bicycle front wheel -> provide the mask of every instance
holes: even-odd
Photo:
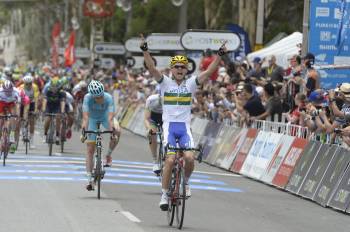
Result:
[[[184,218],[185,210],[186,194],[185,179],[185,175],[184,168],[180,168],[180,170],[178,170],[176,180],[176,187],[177,191],[176,191],[178,194],[175,206],[176,215],[177,227],[178,229],[182,229]]]
[[[99,154],[96,159],[96,167],[95,172],[96,178],[95,176],[95,181],[97,185],[97,198],[100,199],[101,187],[102,172],[102,168],[100,167],[102,167],[101,154]]]
[[[2,138],[1,149],[1,154],[3,158],[3,166],[7,165],[6,164],[6,160],[9,148],[8,137],[8,132],[7,128],[3,128]]]

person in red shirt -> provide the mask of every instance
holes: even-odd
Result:
[[[214,55],[213,54],[212,50],[208,48],[204,53],[204,57],[202,59],[200,63],[200,70],[203,71],[207,70],[207,69],[211,63],[215,60],[216,56]],[[213,82],[215,82],[218,77],[218,67],[212,74],[210,77],[210,80]]]

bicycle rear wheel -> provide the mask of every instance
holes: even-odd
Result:
[[[178,194],[175,207],[176,215],[177,227],[178,229],[182,229],[184,218],[185,210],[186,194],[185,179],[185,175],[184,168],[181,167],[179,171],[177,172],[176,183],[176,187],[177,191],[176,191]]]

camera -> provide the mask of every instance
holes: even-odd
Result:
[[[319,116],[320,112],[322,112],[322,109],[317,109],[311,112],[311,116],[314,117]]]
[[[338,128],[335,128],[334,131],[334,133],[339,134],[343,131],[342,130]]]

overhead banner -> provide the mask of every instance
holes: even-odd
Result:
[[[137,37],[135,37],[128,39],[125,43],[125,47],[127,51],[132,52],[137,52],[142,53],[142,49],[141,51],[140,46],[142,41],[141,38]]]
[[[215,140],[216,137],[220,129],[221,125],[221,124],[212,121],[208,121],[210,122],[208,123],[201,140],[200,143],[203,147],[203,160],[205,160],[209,154],[214,144]]]
[[[327,148],[318,141],[309,141],[309,143],[304,150],[304,151],[299,161],[295,167],[292,174],[286,187],[286,191],[287,190],[294,193],[298,193],[299,190],[304,182],[305,179],[311,167],[313,162],[316,158],[317,156],[323,152],[326,152]]]
[[[335,154],[334,158],[332,160],[329,165],[327,169],[320,185],[319,185],[313,198],[314,201],[325,207],[327,204],[338,182],[341,178],[342,174],[343,175],[350,160],[349,152],[347,149],[343,148],[339,148]]]
[[[335,145],[331,146],[327,144],[324,144],[320,149],[319,153],[315,159],[306,177],[304,182],[299,191],[298,194],[306,198],[311,199],[312,199],[317,189],[317,188],[321,181],[328,167],[338,148],[339,147]]]
[[[234,172],[239,173],[240,172],[244,162],[251,148],[258,133],[258,130],[254,128],[249,128],[245,138],[244,142],[239,150],[239,151],[235,160],[234,161],[230,170]]]
[[[288,181],[292,173],[294,168],[300,157],[301,156],[304,149],[308,142],[306,139],[299,138],[295,138],[288,153],[285,157],[273,180],[272,184],[279,187],[284,188]]]
[[[241,129],[242,128],[238,128],[230,126],[229,127],[228,131],[224,137],[224,138],[218,150],[217,155],[213,163],[216,166],[220,166],[223,159],[227,154],[231,152],[232,141],[239,133]]]
[[[228,170],[229,170],[232,165],[232,164],[236,157],[238,152],[245,140],[248,130],[247,128],[241,128],[241,129],[239,132],[234,138],[230,144],[230,149],[228,153],[226,155],[221,162],[220,167],[225,169]]]
[[[261,178],[268,166],[271,160],[272,159],[276,149],[278,148],[279,141],[281,140],[282,136],[282,134],[278,134],[276,133],[270,132],[269,136],[262,150],[257,156],[249,172],[248,176],[249,176],[255,179],[261,179]]]
[[[287,154],[294,140],[294,137],[287,135],[283,135],[282,138],[277,146],[277,149],[276,149],[270,162],[265,171],[265,173],[262,177],[261,180],[266,183],[271,184],[273,179],[281,165],[284,158]]]
[[[350,2],[347,0],[342,1],[338,0],[328,1],[330,0],[312,0],[310,6],[309,35],[309,51],[315,55],[315,65],[349,65],[350,61],[350,53],[349,18],[349,14]],[[319,70],[321,77],[321,86],[326,89],[335,88],[337,84],[348,82],[350,82],[350,69],[339,69],[335,70],[327,69]]]
[[[158,33],[153,33],[147,37],[148,48],[151,50],[166,51],[180,51],[184,50],[180,42],[181,34]]]
[[[240,174],[244,175],[249,176],[249,173],[255,161],[258,156],[263,150],[266,143],[270,135],[270,132],[260,131],[257,136],[245,160],[241,169]]]
[[[120,44],[112,43],[97,43],[94,47],[94,52],[97,54],[114,55],[124,55],[126,51],[124,45]]]
[[[348,166],[345,172],[341,178],[341,180],[335,189],[335,190],[332,195],[328,204],[328,206],[329,206],[336,209],[344,211],[348,208],[350,201],[350,167]]]
[[[199,50],[203,51],[207,49],[215,50],[219,50],[220,46],[226,41],[226,46],[229,51],[235,51],[239,48],[241,43],[240,38],[237,34],[229,31],[204,31],[190,30],[183,33],[180,40],[183,47],[187,50]]]

